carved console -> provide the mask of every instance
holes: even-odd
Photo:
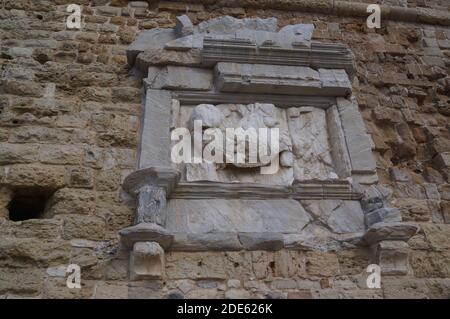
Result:
[[[203,250],[312,249],[327,250],[361,244],[370,245],[376,259],[391,273],[404,273],[404,263],[397,267],[398,259],[406,254],[406,240],[417,230],[414,225],[402,223],[396,214],[381,205],[369,206],[375,200],[372,193],[377,182],[376,165],[372,153],[372,142],[352,94],[351,79],[355,71],[352,54],[344,45],[312,42],[313,24],[290,25],[277,30],[277,19],[237,19],[225,16],[206,21],[194,26],[187,16],[179,16],[175,29],[155,29],[141,32],[127,52],[129,63],[138,76],[142,76],[145,89],[138,168],[124,180],[123,189],[136,197],[137,205],[134,225],[120,231],[123,244],[131,251],[130,272],[132,279],[160,278],[164,276],[164,250],[199,251]],[[269,160],[258,159],[252,163],[227,161],[229,154],[223,156],[224,162],[201,161],[190,163],[172,161],[171,153],[178,141],[170,134],[181,127],[186,134],[194,132],[194,157],[196,151],[204,152],[207,145],[202,141],[195,147],[195,128],[203,135],[214,130],[218,143],[236,145],[223,134],[229,128],[278,129],[280,145],[275,153],[269,146]],[[273,174],[261,174],[274,159],[280,164]],[[250,146],[238,142],[247,151]]]

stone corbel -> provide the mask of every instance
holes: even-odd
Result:
[[[419,226],[414,223],[406,222],[402,222],[401,212],[395,208],[384,207],[383,198],[380,196],[373,196],[362,199],[362,206],[365,216],[366,231],[363,237],[363,243],[370,247],[371,257],[371,262],[380,266],[382,275],[407,275],[409,271],[408,260],[409,247],[407,241],[418,232]]]
[[[156,242],[144,241],[139,242],[134,242],[133,249],[130,255],[130,280],[153,279],[161,279],[165,277],[165,262],[164,251],[160,245]]]
[[[372,263],[378,264],[381,268],[382,275],[407,275],[409,270],[408,263],[409,246],[408,246],[407,242],[399,240],[384,240],[370,246]]]
[[[138,170],[128,176],[123,183],[124,190],[136,197],[137,206],[135,218],[133,226],[123,229],[119,232],[123,245],[131,250],[130,259],[130,276],[132,280],[151,279],[160,279],[165,277],[164,254],[164,250],[170,247],[173,241],[174,235],[165,229],[165,223],[167,215],[167,210],[166,203],[167,197],[179,180],[180,174],[177,170],[169,168],[161,168],[154,167]]]

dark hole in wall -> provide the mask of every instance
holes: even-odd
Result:
[[[45,54],[41,53],[39,54],[38,54],[34,57],[36,61],[37,61],[41,64],[45,64],[46,62],[50,60],[50,58]]]
[[[13,221],[22,221],[30,219],[35,219],[42,218],[47,202],[51,194],[46,193],[44,192],[23,191],[19,192],[15,192],[8,206],[9,214],[9,219]]]

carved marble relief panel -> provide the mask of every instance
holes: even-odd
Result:
[[[155,242],[165,249],[193,251],[198,250],[287,249],[337,249],[363,243],[365,230],[372,225],[365,217],[364,211],[370,212],[371,216],[385,216],[378,211],[383,205],[374,209],[361,206],[360,198],[374,190],[377,180],[376,167],[372,152],[372,142],[351,92],[351,78],[354,72],[353,55],[345,46],[311,41],[313,26],[305,24],[291,25],[277,30],[277,19],[237,19],[226,16],[206,21],[194,26],[187,16],[180,16],[175,29],[157,29],[142,32],[128,50],[129,63],[143,80],[146,92],[142,122],[138,169],[125,179],[123,188],[138,198],[135,225],[121,231],[123,243],[136,254],[136,264],[145,259],[142,251],[151,246],[152,260],[162,260],[154,255],[163,254],[164,250],[140,242]],[[203,155],[213,141],[218,145],[234,145],[233,153],[212,153],[223,161],[178,162],[173,160],[173,152],[181,138],[173,139],[173,133],[181,128],[189,138],[189,153]],[[226,135],[227,129],[278,129],[277,148],[271,143],[266,144],[268,157],[259,154],[250,162],[252,144]],[[280,168],[273,174],[262,174],[260,169],[268,168],[275,159]],[[244,150],[244,162],[232,161],[228,157],[237,158],[239,148]],[[378,245],[371,229],[370,245]],[[146,278],[142,271],[135,271],[137,278]]]
[[[271,164],[259,162],[251,164],[246,157],[246,164],[233,163],[229,164],[206,163],[177,165],[182,174],[182,181],[204,181],[260,183],[270,185],[291,185],[293,181],[334,180],[339,178],[334,167],[334,163],[331,152],[326,110],[315,107],[299,107],[281,108],[269,103],[255,103],[251,104],[200,104],[196,106],[187,106],[177,107],[173,111],[172,116],[178,119],[174,127],[192,128],[194,120],[199,120],[203,122],[202,132],[210,128],[219,128],[223,133],[223,138],[226,139],[225,128],[242,128],[246,130],[250,128],[279,128],[279,145],[277,154],[273,154],[269,147],[268,153],[279,158],[279,171],[274,174],[261,174],[256,168]],[[246,145],[246,154],[248,158],[248,145]]]

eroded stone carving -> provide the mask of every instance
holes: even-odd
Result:
[[[131,280],[161,279],[165,278],[165,262],[164,251],[158,243],[154,242],[136,242],[133,246],[130,258],[130,276]]]
[[[232,62],[300,66],[311,66],[323,68],[345,69],[351,76],[354,72],[355,68],[353,61],[353,56],[347,48],[339,44],[331,44],[312,42],[311,39],[314,26],[310,24],[287,25],[277,32],[277,18],[264,19],[256,18],[237,19],[229,16],[224,16],[203,22],[194,27],[187,16],[183,16],[177,18],[175,29],[154,29],[146,31],[140,33],[127,52],[128,59],[130,66],[135,64],[146,73],[147,66],[152,65],[174,64],[179,65],[213,65],[217,62],[225,61]],[[273,52],[275,48],[277,55]]]
[[[295,157],[294,164],[294,178],[297,180],[312,180],[316,179],[320,180],[333,179],[339,178],[333,170],[333,164],[331,156],[330,149],[328,142],[326,116],[325,111],[321,109],[304,107],[306,108],[292,108],[288,109],[288,121],[289,131],[292,139],[293,147],[293,153]]]
[[[338,96],[348,96],[351,92],[351,85],[345,70],[320,69],[317,71],[309,67],[254,64],[220,62],[215,66],[215,71],[217,78],[217,87],[220,91],[229,92],[239,92],[260,93],[273,92],[273,94],[305,95]]]
[[[381,267],[381,271],[383,275],[408,275],[408,259],[409,247],[407,243],[403,241],[389,240],[385,240],[375,244],[371,246],[372,262],[376,263]]]
[[[375,162],[371,153],[373,145],[351,93],[351,76],[354,71],[353,56],[345,46],[311,41],[313,25],[290,25],[278,30],[276,19],[238,19],[225,16],[206,21],[194,26],[187,16],[179,16],[174,29],[144,31],[130,48],[128,61],[145,76],[146,97],[139,166],[141,171],[159,166],[165,171],[176,168],[181,172],[181,183],[172,177],[172,191],[149,178],[143,178],[134,192],[138,195],[137,224],[120,232],[129,248],[139,242],[157,242],[163,249],[186,250],[224,250],[259,249],[276,250],[281,248],[330,250],[360,244],[367,227],[365,239],[368,246],[388,240],[400,240],[391,236],[399,229],[399,225],[384,227],[379,221],[395,222],[396,212],[383,207],[364,213],[360,205],[361,189],[377,181]],[[268,159],[257,158],[256,162],[248,163],[249,145],[236,140],[232,156],[236,157],[237,145],[246,150],[246,163],[227,161],[226,151],[222,156],[223,162],[173,163],[168,160],[171,148],[170,129],[183,128],[192,135],[196,121],[201,121],[201,134],[213,128],[223,132],[228,128],[256,129],[263,128],[278,128],[280,133],[279,148],[268,157],[279,161],[278,173],[267,175],[260,174],[259,168],[268,166]],[[207,149],[209,139],[200,141],[201,152]],[[230,144],[223,133],[219,139],[221,145]]]
[[[272,184],[289,185],[295,180],[328,180],[337,179],[339,175],[335,173],[328,140],[326,112],[321,109],[309,107],[282,109],[270,104],[255,103],[247,105],[237,104],[224,104],[216,105],[202,104],[194,107],[192,111],[185,107],[180,116],[180,125],[192,129],[194,120],[202,121],[203,129],[218,128],[222,130],[226,140],[225,128],[241,128],[245,130],[252,128],[278,128],[280,137],[279,144],[279,152],[275,155],[269,147],[270,157],[279,156],[280,172],[274,176],[262,176],[257,172],[241,170],[238,172],[226,169],[231,167],[244,168],[253,168],[268,165],[269,159],[264,162],[248,163],[248,156],[244,164],[234,163],[228,165],[225,157],[222,164],[207,163],[186,165],[186,181],[208,180],[213,181],[233,181],[238,180],[243,182],[258,181]],[[241,145],[248,155],[248,145]],[[239,145],[235,145],[237,151]]]
[[[364,218],[367,229],[363,237],[363,242],[370,247],[372,255],[372,262],[378,264],[381,268],[382,273],[386,275],[408,275],[408,255],[409,251],[408,240],[418,232],[419,226],[414,223],[406,222],[402,222],[401,212],[396,208],[385,207],[384,202],[386,195],[382,193],[383,189],[375,187],[366,188],[365,195],[366,197],[362,199],[362,206],[364,210]]]
[[[167,213],[166,200],[166,192],[164,188],[147,185],[139,189],[138,198],[138,206],[137,208],[135,224],[143,223],[155,223],[163,226],[165,223]]]
[[[193,181],[207,180],[214,181],[235,181],[262,182],[271,180],[278,184],[289,184],[292,180],[292,155],[292,142],[288,132],[284,111],[271,104],[256,103],[247,105],[239,104],[221,104],[217,105],[205,104],[198,105],[191,110],[185,107],[180,116],[180,125],[193,129],[194,121],[201,121],[203,131],[212,128],[221,129],[223,141],[219,143],[225,146],[221,163],[186,164],[186,181]],[[234,136],[226,135],[226,128],[254,129],[256,133],[259,128],[275,128],[279,129],[280,138],[277,153],[271,148],[271,144],[264,141],[268,145],[263,158],[258,155],[255,162],[249,162],[249,144],[245,143],[245,139],[237,139],[233,140]],[[276,176],[265,176],[255,169],[270,164],[274,157],[279,157],[278,161],[281,163],[280,174]],[[237,150],[245,150],[245,163],[236,163]],[[233,153],[227,159],[226,145],[234,145]],[[206,141],[204,147],[209,144]]]

